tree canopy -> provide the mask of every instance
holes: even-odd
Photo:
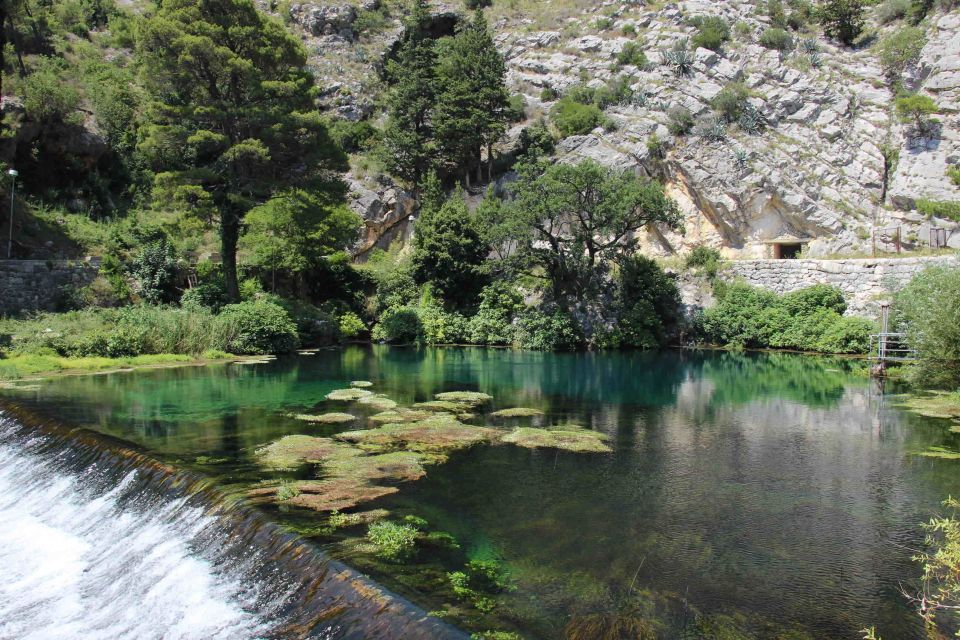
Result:
[[[331,179],[328,170],[345,168],[345,155],[330,141],[325,122],[315,107],[313,79],[305,69],[306,57],[302,44],[277,21],[259,12],[251,0],[163,0],[155,14],[143,22],[138,45],[144,79],[154,99],[149,108],[150,125],[146,129],[139,147],[157,172],[156,183],[169,197],[168,201],[214,213],[219,224],[225,285],[230,299],[240,299],[235,264],[242,219],[253,207],[288,189],[318,187]]]

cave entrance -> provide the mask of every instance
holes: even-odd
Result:
[[[803,243],[776,243],[772,245],[773,247],[773,259],[797,259],[802,251]]]

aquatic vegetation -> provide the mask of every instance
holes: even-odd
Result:
[[[508,418],[517,417],[527,417],[542,416],[544,411],[532,408],[516,407],[514,408],[508,408],[499,410],[492,413],[491,416]]]
[[[507,587],[502,566],[497,561],[471,560],[466,566],[464,570],[448,573],[447,577],[452,590],[457,598],[463,601],[469,601],[479,612],[488,613],[496,607],[496,600],[488,596],[502,592]]]
[[[496,631],[484,631],[486,632],[475,633],[471,635],[471,640],[523,640],[522,636],[514,632]]]
[[[359,381],[353,381],[350,383],[351,387],[358,388],[368,388],[373,386],[373,382],[361,380]]]
[[[934,391],[921,395],[910,395],[896,405],[918,414],[929,417],[950,419],[960,422],[960,391],[948,392],[938,392]]]
[[[449,401],[427,401],[427,402],[414,403],[413,408],[415,409],[438,412],[458,413],[470,408],[472,408],[460,403]]]
[[[914,453],[917,455],[925,457],[953,460],[960,460],[960,452],[950,450],[944,447],[932,446],[925,450]]]
[[[357,417],[347,413],[332,412],[319,415],[303,414],[296,414],[292,416],[298,420],[314,423],[329,424],[342,424],[354,421]]]
[[[358,404],[368,405],[380,411],[386,411],[394,409],[398,406],[397,402],[383,395],[377,394],[379,395],[374,395],[363,397],[358,400]]]
[[[389,516],[389,512],[385,509],[372,509],[374,510],[350,513],[343,513],[338,510],[331,511],[328,518],[328,526],[330,530],[335,530],[348,528],[360,525],[368,525],[383,519]]]
[[[497,430],[466,425],[447,415],[435,415],[427,419],[412,423],[387,424],[375,429],[345,432],[337,435],[337,439],[353,443],[364,450],[375,452],[402,450],[418,452],[429,455],[433,462],[442,462],[450,452],[467,448],[493,439],[497,434]]]
[[[604,441],[608,438],[603,434],[572,425],[564,425],[547,429],[521,427],[502,437],[502,441],[530,449],[543,448],[552,448],[575,452],[597,452],[604,453],[613,451]]]
[[[483,405],[494,398],[486,393],[466,391],[456,391],[454,392],[447,392],[435,394],[434,398],[438,401],[453,402],[464,405],[477,406]]]
[[[655,624],[635,610],[630,608],[591,613],[583,615],[575,615],[564,628],[564,640],[621,640],[627,638],[634,640],[658,640]],[[705,637],[728,639],[728,636],[703,636]],[[728,640],[738,640],[735,636]]]
[[[423,542],[442,549],[457,550],[461,548],[459,543],[454,536],[447,532],[443,531],[435,531],[426,534],[423,538]]]
[[[328,438],[321,438],[304,435],[289,435],[259,449],[255,453],[259,463],[266,468],[277,470],[286,470],[293,469],[309,462],[319,462],[329,455],[339,445]]]
[[[326,399],[332,401],[344,401],[348,402],[357,401],[363,398],[374,395],[371,391],[355,388],[348,388],[346,389],[340,389],[332,391],[325,396]]]
[[[402,408],[396,409],[383,411],[374,415],[369,418],[370,421],[379,424],[415,422],[421,421],[437,414],[428,410],[422,410]]]
[[[386,560],[394,562],[401,562],[410,558],[416,550],[416,543],[419,533],[417,529],[408,524],[399,524],[388,521],[381,521],[370,524],[367,534],[367,539],[376,549],[376,555]]]
[[[295,483],[288,481],[282,481],[279,486],[276,492],[276,499],[281,502],[286,501],[299,495],[300,492]]]

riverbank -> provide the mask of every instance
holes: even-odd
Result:
[[[263,361],[271,356],[240,356],[219,352],[209,352],[198,357],[180,354],[155,354],[118,358],[96,357],[73,357],[38,355],[16,355],[0,359],[0,384],[68,375],[100,374],[148,368],[164,368],[188,366],[201,366],[231,362],[252,362]]]

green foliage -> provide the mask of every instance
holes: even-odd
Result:
[[[664,344],[669,332],[679,318],[680,301],[679,292],[674,281],[652,260],[638,254],[621,260],[618,282],[617,303],[619,314],[616,339],[620,346],[645,349],[655,348]]]
[[[555,103],[550,112],[551,121],[563,137],[586,134],[605,123],[605,117],[600,108],[592,104],[586,105],[580,103],[569,97],[564,97]]]
[[[533,159],[550,155],[555,150],[555,142],[553,136],[544,121],[541,120],[533,125],[524,128],[521,132],[518,140],[517,149],[518,157],[522,158],[528,161]]]
[[[728,122],[735,122],[742,114],[750,96],[749,89],[741,83],[737,82],[730,82],[711,100],[711,106]]]
[[[228,352],[240,354],[270,354],[291,352],[299,346],[297,328],[286,311],[275,303],[263,301],[249,301],[225,306],[217,318],[217,325],[224,338],[224,346]]]
[[[911,0],[885,0],[880,6],[878,10],[878,18],[883,25],[907,17],[910,12],[911,4]]]
[[[730,37],[730,26],[724,19],[717,16],[709,16],[701,17],[697,16],[689,22],[698,29],[697,34],[693,37],[692,42],[694,46],[719,51],[725,42],[729,41]]]
[[[618,54],[617,52],[616,59],[617,63],[622,66],[627,65],[633,65],[643,70],[648,64],[648,60],[641,46],[635,42],[627,42]]]
[[[378,323],[374,328],[372,336],[374,340],[378,340],[403,344],[417,343],[423,335],[423,326],[417,307],[390,307],[383,312]]]
[[[229,303],[226,291],[222,284],[218,282],[211,282],[207,283],[202,283],[186,290],[181,297],[180,302],[181,306],[188,308],[200,308],[216,313],[224,306]]]
[[[698,270],[706,276],[711,282],[715,279],[719,271],[722,264],[722,259],[720,253],[715,249],[702,245],[697,245],[686,257],[684,261],[684,266],[688,269],[693,269]]]
[[[547,312],[534,309],[527,309],[518,319],[516,324],[514,341],[518,346],[528,349],[550,351],[573,350],[582,344],[584,339],[580,328],[569,314],[559,311]]]
[[[542,88],[539,97],[542,102],[550,102],[555,100],[559,98],[560,94],[552,87],[549,86]]]
[[[923,565],[922,590],[916,597],[916,602],[921,605],[920,612],[928,629],[936,630],[942,617],[950,618],[954,624],[960,616],[957,612],[960,602],[960,520],[957,515],[960,510],[960,502],[951,497],[943,503],[947,514],[935,516],[923,526],[926,532],[925,550],[917,554],[913,559]]]
[[[785,348],[828,353],[865,353],[869,345],[869,336],[875,329],[873,323],[859,318],[848,318],[841,315],[847,307],[839,290],[827,285],[815,285],[783,296],[735,282],[718,292],[718,304],[704,312],[700,323],[705,338],[711,342],[749,347],[764,347]]]
[[[523,122],[526,118],[526,111],[527,105],[525,97],[521,94],[514,94],[509,97],[506,113],[507,122],[508,121],[512,123]]]
[[[165,2],[142,20],[137,49],[142,64],[144,85],[156,99],[139,146],[169,197],[187,202],[196,197],[218,216],[225,284],[231,300],[240,299],[236,268],[237,245],[244,216],[253,208],[279,194],[299,187],[317,190],[330,182],[329,170],[346,168],[346,158],[329,137],[325,121],[316,110],[314,81],[306,70],[306,52],[302,44],[279,22],[258,11],[252,0],[221,0],[217,2]]]
[[[922,50],[926,43],[926,37],[923,29],[916,27],[903,27],[883,37],[878,44],[878,53],[881,64],[888,77],[898,80],[904,70],[918,61]]]
[[[351,153],[370,149],[378,142],[379,132],[369,121],[365,120],[354,122],[343,119],[337,119],[330,122],[329,129],[330,136],[334,143],[345,151]]]
[[[667,113],[669,119],[668,128],[671,134],[678,136],[686,135],[694,128],[694,117],[690,111],[684,107],[676,106],[669,109]]]
[[[960,187],[960,165],[955,165],[953,166],[949,166],[946,171],[947,176],[955,186]]]
[[[960,387],[960,308],[957,303],[960,298],[960,268],[931,267],[917,274],[906,287],[896,294],[893,306],[893,320],[898,329],[907,333],[910,346],[918,351],[919,364],[911,369],[911,378],[921,386],[933,386],[954,389]]]
[[[454,307],[463,308],[472,304],[484,283],[483,264],[490,251],[476,227],[462,194],[457,194],[437,211],[424,210],[418,220],[411,263],[413,276],[418,283],[430,283],[441,298]]]
[[[852,45],[861,33],[865,24],[864,11],[865,0],[825,0],[819,5],[818,12],[819,20],[827,36],[838,40],[847,45]]]
[[[174,301],[177,297],[178,263],[172,245],[168,243],[166,239],[160,239],[144,245],[130,266],[130,273],[136,283],[139,296],[148,303],[155,304]]]
[[[519,179],[510,186],[512,199],[502,205],[496,219],[489,220],[485,225],[502,249],[505,243],[510,245],[509,260],[520,269],[540,269],[550,284],[552,296],[562,307],[596,293],[605,266],[613,263],[618,256],[631,253],[636,247],[635,231],[653,222],[676,228],[680,225],[681,216],[676,203],[665,195],[661,183],[637,177],[633,172],[620,172],[604,168],[590,160],[576,165],[535,163],[521,167]]]
[[[928,217],[936,217],[960,221],[960,201],[934,201],[923,199],[919,199],[915,202],[918,212]]]
[[[431,305],[419,308],[419,315],[422,325],[422,339],[424,343],[432,345],[441,344],[464,344],[470,342],[469,333],[469,322],[466,317],[458,313],[445,311],[438,307]]]
[[[364,322],[353,312],[346,312],[340,316],[338,323],[339,331],[342,338],[347,339],[352,339],[360,337],[367,332],[367,328]]]
[[[367,540],[376,547],[376,555],[390,562],[403,562],[411,558],[416,550],[416,544],[419,533],[417,529],[408,524],[399,524],[388,521],[380,521],[369,525],[367,533]]]
[[[794,45],[792,36],[785,30],[778,28],[768,28],[761,33],[758,41],[760,45],[766,48],[781,51],[788,51],[792,49]]]
[[[898,115],[903,121],[913,123],[917,130],[921,132],[926,131],[933,122],[929,116],[939,113],[939,109],[936,103],[931,97],[915,93],[902,95],[896,98],[895,103],[895,107]]]
[[[80,100],[80,96],[76,89],[64,80],[61,70],[53,59],[46,59],[25,79],[24,96],[24,108],[28,117],[37,122],[43,123],[62,122],[78,108]]]
[[[663,64],[669,67],[676,76],[683,77],[691,75],[693,71],[694,61],[694,55],[685,49],[686,45],[662,52],[661,57]]]
[[[488,560],[481,560],[473,559],[468,562],[463,571],[453,572],[446,574],[452,590],[458,599],[470,601],[474,607],[483,612],[490,612],[496,605],[494,600],[488,596],[499,593],[509,587],[502,566],[499,562]]]

